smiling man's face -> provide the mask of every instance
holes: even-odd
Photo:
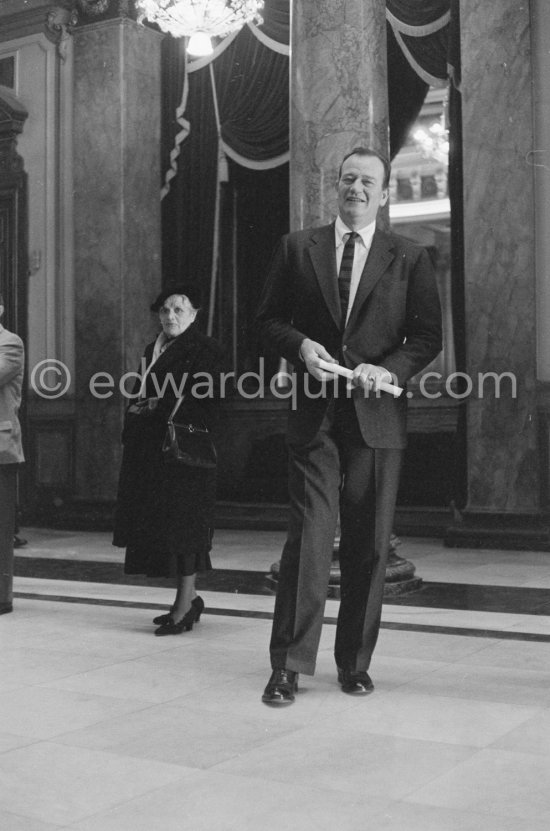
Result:
[[[388,199],[389,191],[383,187],[384,177],[384,166],[379,158],[372,156],[352,155],[343,164],[338,186],[338,202],[339,214],[344,223],[351,229],[355,230],[365,227],[375,220],[379,207],[385,205]]]

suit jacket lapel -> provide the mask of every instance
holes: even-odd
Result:
[[[310,258],[326,304],[338,328],[340,328],[341,313],[336,270],[335,238],[334,223],[318,228],[313,231],[310,237],[311,244],[309,250]]]
[[[390,239],[387,234],[377,229],[375,232],[371,246],[364,269],[362,273],[346,328],[355,323],[361,307],[366,300],[394,257],[392,250],[393,247]]]

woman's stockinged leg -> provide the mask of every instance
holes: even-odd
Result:
[[[175,623],[179,622],[191,608],[192,602],[196,595],[195,586],[196,573],[191,575],[181,576],[178,579],[176,597],[172,611],[172,616]]]

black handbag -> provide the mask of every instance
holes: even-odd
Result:
[[[190,467],[211,469],[217,466],[217,454],[209,431],[205,426],[201,427],[188,423],[174,423],[174,417],[184,397],[179,397],[167,421],[167,428],[162,447],[163,458],[166,463],[182,465]]]

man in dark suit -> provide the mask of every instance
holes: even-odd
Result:
[[[425,249],[376,227],[377,211],[388,201],[390,166],[385,158],[369,148],[356,148],[342,161],[338,183],[338,216],[334,224],[284,235],[273,257],[257,316],[261,341],[295,366],[296,402],[289,414],[288,428],[290,513],[287,539],[281,560],[270,648],[272,674],[261,699],[268,704],[288,704],[294,700],[299,671],[313,676],[323,619],[337,519],[340,513],[341,599],[336,632],[335,653],[339,683],[345,693],[366,694],[374,688],[367,671],[379,632],[386,564],[403,452],[406,442],[406,396],[395,397],[379,389],[382,381],[402,385],[431,361],[441,349],[441,311],[432,265]],[[353,372],[351,381],[344,382],[322,367],[322,362],[340,363]]]
[[[15,334],[5,329],[0,322],[0,614],[12,611],[13,559],[17,474],[18,465],[24,460],[21,438],[21,430],[18,418],[18,411],[20,406],[24,364],[24,348],[21,339]],[[0,321],[4,311],[4,300],[0,293]]]

